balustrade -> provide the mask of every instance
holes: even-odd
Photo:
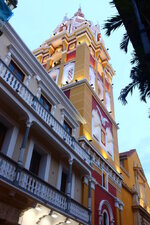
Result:
[[[38,177],[37,177],[29,171],[20,166],[15,162],[11,159],[1,153],[0,154],[0,180],[9,183],[13,186],[17,188],[17,190],[23,191],[25,193],[31,195],[40,201],[44,202],[47,206],[54,207],[57,209],[61,210],[62,212],[67,213],[76,218],[84,224],[88,224],[89,220],[89,215],[90,211],[80,204],[58,190],[49,184]]]

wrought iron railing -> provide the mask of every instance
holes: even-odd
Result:
[[[89,165],[91,166],[91,158],[89,154],[85,151],[75,139],[75,138],[70,135],[64,128],[55,118],[50,112],[46,110],[37,98],[37,97],[33,95],[31,91],[17,78],[15,74],[13,74],[3,61],[0,58],[0,77],[26,102],[36,113],[49,127],[51,129],[64,141],[68,145],[69,145],[74,152],[76,154],[84,161]]]
[[[13,186],[17,188],[18,190],[22,191],[26,194],[31,196],[41,203],[44,202],[47,206],[55,208],[57,211],[57,209],[63,213],[67,213],[71,217],[76,219],[84,224],[89,224],[90,215],[90,211],[86,208],[66,195],[38,177],[33,174],[29,171],[19,165],[14,161],[1,153],[0,154],[0,180],[9,183]]]

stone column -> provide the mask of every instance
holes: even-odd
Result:
[[[28,76],[25,81],[24,83],[26,86],[27,87],[28,87],[31,79],[31,75],[28,75]]]
[[[51,113],[54,117],[56,110],[56,105],[53,105],[52,108]]]
[[[120,207],[120,225],[123,225],[123,203],[121,203],[119,209]]]
[[[68,197],[71,197],[71,193],[72,183],[72,168],[73,158],[70,158],[69,161],[69,168],[68,173],[67,184],[66,193]]]
[[[29,120],[26,125],[26,129],[25,132],[21,146],[18,160],[18,164],[22,165],[23,163],[24,156],[25,150],[27,143],[29,134],[30,128],[32,124],[31,120],[30,122]]]
[[[115,211],[116,217],[116,221],[115,225],[120,225],[120,217],[119,206],[119,202],[117,198],[115,201]]]
[[[8,53],[5,59],[4,60],[5,64],[8,66],[11,60],[11,52],[8,52]]]
[[[76,137],[77,129],[75,128],[73,128],[72,131],[72,135],[75,139]]]
[[[64,123],[64,113],[62,111],[60,123],[63,125]]]
[[[91,186],[92,180],[90,176],[89,178],[89,182],[88,195],[88,209],[91,211]],[[91,212],[89,214],[89,225],[91,225]]]

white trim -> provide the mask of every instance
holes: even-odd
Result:
[[[29,144],[28,151],[25,163],[25,168],[29,170],[31,160],[34,146],[34,141],[31,139]]]
[[[60,162],[59,166],[57,178],[57,189],[60,190],[61,186],[61,180],[63,167],[61,163]]]
[[[102,168],[102,187],[108,191],[108,173],[106,172],[107,171]],[[106,177],[105,181],[105,185],[104,187],[103,180],[103,172],[105,175],[105,179]]]
[[[106,225],[109,225],[109,217],[108,213],[106,209],[104,209],[102,213],[102,223],[103,221],[103,216],[105,212],[107,216],[107,221]]]
[[[57,105],[59,102],[57,98],[56,100],[56,97],[54,95],[55,92],[52,92],[50,88],[48,90],[48,87],[44,84],[46,83],[43,83],[42,79],[39,83],[39,87],[41,88],[41,95],[42,93],[45,97],[46,95],[47,100],[53,105]]]
[[[21,68],[24,72],[25,76],[27,74],[32,76],[33,74],[34,76],[34,72],[28,63],[26,62],[24,56],[19,53],[18,52],[18,51],[12,43],[8,46],[8,47],[11,54],[11,60],[15,59],[13,60],[20,65],[18,66],[21,67]]]
[[[14,127],[10,130],[12,130],[11,137],[9,141],[8,149],[7,152],[7,156],[11,158],[13,155],[14,150],[16,143],[19,131],[18,127]]]
[[[49,174],[50,170],[50,166],[51,158],[50,154],[46,153],[44,155],[43,153],[40,164],[39,173],[38,175],[47,182],[48,182]]]
[[[68,113],[67,109],[63,108],[61,108],[61,113],[63,117],[64,115],[64,121],[65,119],[67,123],[68,121],[69,125],[71,125],[72,129],[79,127],[79,123],[74,119],[72,115]]]
[[[29,144],[27,156],[25,164],[25,168],[29,170],[31,161],[34,148],[34,146],[36,150],[36,145],[40,151],[42,157],[41,158],[39,171],[38,176],[45,180],[47,183],[48,181],[50,169],[51,157],[51,155],[41,147],[41,145],[33,141],[33,139],[31,139]]]
[[[84,176],[83,181],[84,184],[88,185],[88,177],[86,176]]]
[[[5,126],[7,130],[2,146],[1,151],[9,157],[12,158],[13,154],[17,139],[19,130],[18,126],[15,123],[15,122],[8,118],[8,115],[4,115],[3,112],[0,112],[0,122]]]
[[[107,208],[109,213],[110,219],[110,223],[111,225],[114,224],[114,218],[112,209],[110,203],[106,200],[101,200],[100,204],[99,205],[99,225],[102,225],[102,221],[103,217],[101,216],[103,216],[103,212],[105,209],[102,211],[102,208],[104,204]]]
[[[72,172],[72,180],[71,193],[71,198],[75,199],[74,198],[75,186],[75,174],[76,173]]]

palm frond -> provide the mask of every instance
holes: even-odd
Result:
[[[134,64],[137,64],[135,65],[139,64],[139,59],[135,51],[135,49],[132,54],[132,58],[130,62],[131,62],[132,66]]]
[[[145,102],[146,102],[147,97],[150,97],[150,77],[146,66],[144,61],[139,61],[137,56],[134,53],[134,57],[132,61],[133,62],[136,64],[132,67],[130,74],[130,78],[132,79],[132,82],[124,88],[122,89],[120,93],[119,100],[121,100],[123,104],[126,104],[127,102],[126,98],[130,91],[131,95],[132,93],[134,88],[137,87],[140,93],[140,99]]]
[[[106,29],[106,35],[109,36],[110,36],[111,32],[117,29],[124,24],[123,23],[121,16],[120,18],[120,15],[115,15],[109,19],[106,20],[104,25],[103,28],[105,31]]]
[[[135,88],[138,83],[136,82],[131,82],[131,83],[126,86],[126,87],[121,90],[120,95],[118,99],[121,100],[121,101],[124,105],[127,104],[127,100],[126,99],[129,93],[133,94],[132,93],[134,88]]]
[[[129,41],[130,41],[127,31],[123,36],[123,38],[120,44],[120,49],[125,51],[127,53]]]

